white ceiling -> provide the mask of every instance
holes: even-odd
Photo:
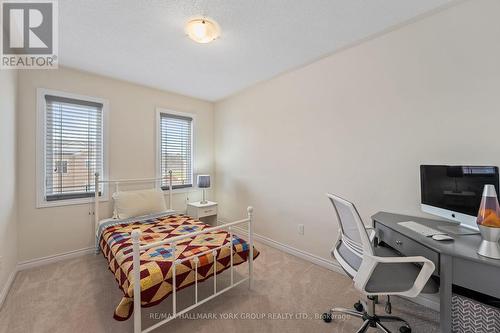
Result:
[[[285,71],[313,61],[336,50],[446,4],[453,0],[206,0],[200,1],[176,0],[63,0],[59,2],[60,27],[59,58],[62,65],[117,78],[212,101],[221,99],[257,82],[265,80]],[[214,18],[221,25],[221,38],[210,44],[196,44],[184,35],[184,25],[188,18],[199,14]]]

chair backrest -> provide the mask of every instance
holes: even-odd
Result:
[[[338,239],[333,252],[336,258],[343,267],[351,276],[357,271],[361,263],[364,254],[373,255],[373,249],[368,235],[363,222],[354,204],[333,194],[328,193],[327,196],[331,202],[335,210],[339,222],[340,232]]]

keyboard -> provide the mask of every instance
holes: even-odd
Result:
[[[434,229],[416,222],[412,221],[408,221],[406,222],[399,222],[398,224],[411,230],[427,237],[439,234],[446,234],[445,232]]]

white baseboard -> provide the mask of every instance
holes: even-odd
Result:
[[[330,270],[344,274],[345,274],[340,266],[337,262],[333,260],[329,260],[322,258],[318,256],[302,250],[293,247],[288,245],[258,234],[254,234],[255,240],[259,241],[264,244],[277,249],[310,262]]]
[[[310,262],[330,270],[340,273],[345,274],[340,265],[334,260],[329,260],[322,258],[318,256],[283,243],[274,240],[265,236],[254,233],[254,239],[259,242],[282,251]],[[236,227],[233,229],[238,229],[238,232],[244,235],[248,233],[248,231],[241,228]]]
[[[95,248],[91,247],[72,251],[65,253],[34,259],[25,261],[18,263],[16,269],[9,276],[3,288],[0,292],[0,308],[2,307],[7,296],[18,271],[20,271],[32,268],[41,266],[60,261],[77,257],[89,254],[95,253]]]
[[[0,309],[1,309],[7,296],[12,285],[14,280],[17,273],[17,270],[14,270],[9,276],[3,288],[0,293]]]
[[[19,271],[32,268],[41,266],[56,262],[81,256],[95,253],[95,247],[86,248],[77,250],[75,250],[64,253],[33,259],[21,262],[19,262],[17,266],[17,270]]]
[[[334,260],[328,260],[307,252],[282,243],[261,235],[253,233],[255,240],[264,244],[305,260],[330,270],[336,272],[346,275],[338,262]],[[415,298],[403,298],[415,303],[439,312],[440,308],[439,301],[439,296],[426,294],[421,294]],[[247,234],[247,230],[236,227],[241,234],[243,235]]]
[[[18,271],[41,266],[56,262],[81,256],[95,253],[95,248],[91,247],[72,251],[65,253],[24,261],[17,264],[17,271],[13,272],[10,276],[0,295],[0,307],[1,307],[8,293],[17,272]],[[346,274],[335,260],[328,260],[307,252],[258,234],[254,234],[255,240],[269,246],[323,267],[332,271],[344,274]],[[434,310],[439,311],[439,298],[434,295],[426,295],[422,294],[415,298],[406,298],[409,300],[420,305],[425,306]],[[244,235],[248,232],[241,228],[235,228],[236,231]]]
[[[438,312],[440,311],[440,303],[439,294],[421,294],[414,298],[403,297],[407,300],[431,309]]]

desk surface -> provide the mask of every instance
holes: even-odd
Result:
[[[410,255],[414,255],[411,250],[425,256],[425,252],[439,253],[440,299],[440,329],[442,333],[452,332],[452,306],[453,284],[478,292],[500,298],[500,290],[497,285],[500,274],[500,260],[491,259],[480,256],[476,252],[481,240],[481,236],[477,234],[473,235],[451,235],[455,241],[442,242],[434,240],[430,237],[426,237],[408,228],[401,226],[397,222],[414,221],[433,228],[453,224],[449,221],[435,220],[385,212],[380,212],[372,216],[372,220],[376,223],[375,227],[389,229],[389,235],[393,233],[402,235],[416,243],[418,247],[408,248],[402,248]]]
[[[416,241],[437,252],[449,255],[453,257],[458,257],[488,265],[500,267],[500,260],[486,258],[477,254],[477,250],[481,241],[481,235],[477,234],[473,235],[460,235],[450,234],[454,239],[454,241],[438,241],[434,240],[430,237],[426,237],[420,234],[398,224],[398,222],[410,221],[414,221],[433,228],[437,228],[437,226],[456,225],[453,223],[440,220],[435,220],[385,212],[379,212],[372,216],[372,220],[382,224],[391,229],[402,234],[410,237]]]

